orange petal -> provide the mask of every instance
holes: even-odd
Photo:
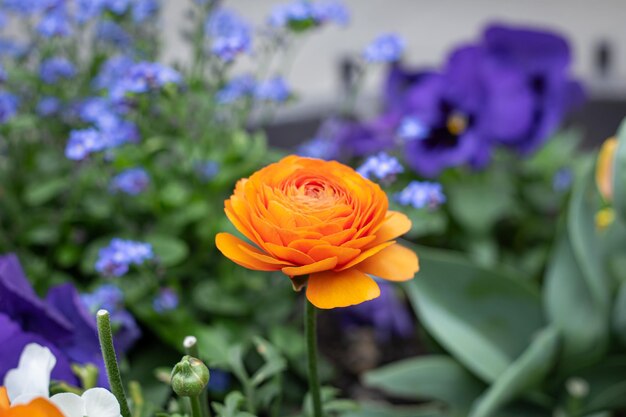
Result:
[[[60,410],[53,404],[47,400],[42,398],[38,398],[25,405],[18,405],[10,408],[3,412],[2,416],[5,417],[64,417]]]
[[[325,309],[355,305],[376,298],[380,295],[380,289],[373,279],[361,272],[355,269],[349,269],[341,272],[328,271],[312,274],[309,278],[306,293],[307,299],[318,308]]]
[[[344,265],[340,268],[338,268],[338,271],[346,270],[347,269],[362,262],[364,260],[372,256],[373,256],[387,247],[391,246],[391,245],[395,244],[395,241],[389,241],[376,246],[364,251],[358,256],[351,261]]]
[[[606,140],[602,146],[598,156],[596,170],[596,183],[601,195],[605,201],[611,201],[613,193],[613,170],[615,154],[618,144],[617,138],[613,137]]]
[[[358,249],[354,249],[345,247],[326,245],[318,246],[311,249],[307,254],[316,260],[320,260],[332,257],[337,257],[338,261],[337,264],[340,265],[344,264],[352,260],[358,256],[362,252]]]
[[[281,269],[283,273],[289,276],[293,276],[306,275],[328,270],[334,268],[337,264],[337,257],[333,257],[316,262],[311,264],[298,267],[286,267]]]
[[[6,388],[0,386],[0,410],[1,410],[9,408],[10,404]]]
[[[396,238],[408,232],[411,228],[412,224],[409,218],[401,212],[389,211],[388,216],[379,229],[375,234],[376,238],[370,245],[373,246]]]
[[[238,238],[228,233],[218,233],[216,236],[216,246],[223,254],[234,262],[240,265],[250,269],[265,271],[271,271],[280,270],[283,265],[279,264],[269,263],[250,255],[250,252],[255,252],[259,255],[267,255]]]
[[[294,264],[299,265],[306,265],[311,264],[316,261],[308,255],[296,249],[289,247],[267,243],[266,245],[269,251],[270,251],[276,256],[281,259],[284,259]]]
[[[419,269],[419,263],[417,255],[411,250],[397,243],[382,250],[378,253],[364,260],[353,268],[365,273],[371,274],[384,279],[392,281],[405,281],[413,278]]]

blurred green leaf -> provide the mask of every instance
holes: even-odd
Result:
[[[27,204],[31,206],[38,206],[48,202],[59,195],[67,189],[68,183],[67,178],[60,178],[47,179],[39,179],[36,183],[29,185],[24,194],[24,199]]]
[[[187,257],[189,253],[189,249],[186,243],[180,239],[165,235],[147,235],[144,240],[152,245],[155,255],[164,266],[174,266],[184,261]]]
[[[594,362],[600,358],[606,351],[608,343],[608,318],[601,307],[599,308],[577,263],[575,255],[570,243],[566,236],[562,236],[559,240],[547,270],[544,287],[544,302],[549,320],[559,331],[563,338],[563,358],[559,365],[563,371],[568,372]]]
[[[626,118],[621,123],[617,133],[618,145],[615,153],[613,177],[613,203],[616,215],[622,222],[626,222]]]
[[[160,197],[162,202],[166,205],[173,207],[179,207],[183,206],[188,203],[191,196],[191,192],[188,187],[184,184],[180,182],[170,181],[165,186],[160,189]]]
[[[250,305],[247,300],[230,292],[226,289],[216,280],[210,277],[198,283],[192,293],[192,297],[194,305],[198,310],[210,313],[217,314],[235,316],[244,316],[250,312]]]
[[[540,332],[523,354],[509,366],[477,401],[468,417],[491,417],[504,405],[519,395],[533,389],[538,388],[554,365],[556,360],[559,340],[558,333],[555,329],[549,327]]]
[[[369,386],[380,389],[388,395],[399,398],[440,401],[455,410],[467,412],[471,404],[480,394],[486,386],[472,375],[452,358],[445,356],[425,356],[402,360],[368,372],[364,375],[364,383]]]
[[[448,416],[440,406],[427,405],[418,407],[394,407],[375,404],[363,404],[360,409],[342,414],[342,417],[414,417],[446,417]]]
[[[583,411],[582,415],[598,412],[618,409],[626,407],[626,364],[626,357],[622,356],[609,358],[598,364],[580,371],[576,376],[587,383],[590,392],[583,398]]]
[[[404,284],[410,299],[426,329],[455,357],[464,365],[482,379],[489,382],[495,381],[525,349],[535,332],[545,325],[541,307],[538,289],[520,277],[513,277],[512,271],[505,274],[496,269],[483,269],[471,263],[456,253],[417,248],[421,266],[419,277]]]
[[[613,333],[622,346],[626,346],[626,282],[622,282],[615,297],[612,316],[612,327]]]

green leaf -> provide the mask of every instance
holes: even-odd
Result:
[[[527,346],[535,332],[545,326],[538,289],[534,286],[509,272],[505,274],[496,269],[482,269],[455,253],[419,248],[415,251],[420,255],[421,269],[417,278],[406,283],[405,288],[425,327],[450,353],[466,367],[487,382],[495,381],[498,377]]]
[[[563,372],[568,372],[594,362],[601,357],[606,351],[608,343],[608,319],[602,308],[598,308],[590,290],[588,284],[576,262],[575,254],[567,237],[563,235],[557,244],[552,258],[548,266],[544,287],[544,304],[549,320],[559,331],[563,339],[563,360],[559,362]]]
[[[418,407],[397,407],[383,406],[376,404],[363,404],[359,410],[348,412],[342,415],[342,417],[413,417],[446,417],[448,416],[441,407],[429,405]]]
[[[24,195],[24,199],[27,204],[31,206],[39,206],[51,200],[62,193],[67,189],[68,181],[66,178],[54,178],[49,180],[44,180],[30,185]]]
[[[602,362],[579,372],[577,376],[588,383],[589,388],[589,392],[583,401],[583,415],[597,412],[617,409],[626,407],[626,367],[626,357],[617,357],[609,358]]]
[[[437,400],[442,402],[454,409],[462,409],[467,410],[472,403],[480,394],[484,388],[484,384],[472,375],[452,358],[445,356],[423,356],[399,361],[368,372],[364,375],[364,384],[379,389],[391,396],[413,400]]]
[[[612,320],[612,327],[613,333],[618,341],[624,346],[626,346],[626,282],[622,282],[617,293],[617,295],[614,301]]]
[[[164,266],[173,266],[182,262],[187,258],[189,251],[187,244],[183,241],[179,239],[164,235],[153,235],[145,236],[145,241],[152,245],[155,255]]]
[[[624,222],[626,222],[626,119],[624,119],[619,127],[617,135],[618,141],[618,145],[615,153],[613,179],[613,205],[615,210],[616,216]]]
[[[541,332],[533,341],[526,351],[510,366],[505,370],[476,403],[468,417],[491,417],[504,405],[521,394],[538,387],[555,364],[557,354],[559,337],[556,330],[549,327]]]

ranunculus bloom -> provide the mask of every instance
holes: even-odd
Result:
[[[599,153],[596,168],[596,183],[601,196],[607,201],[612,201],[613,191],[613,174],[615,154],[618,144],[617,137],[611,137],[605,141]]]
[[[417,254],[392,240],[410,230],[411,222],[405,215],[388,210],[388,198],[378,185],[362,177],[352,169],[337,162],[290,156],[258,171],[249,178],[239,181],[231,198],[225,202],[225,212],[235,227],[253,243],[255,247],[228,233],[219,233],[216,238],[217,247],[228,258],[246,268],[265,271],[281,271],[292,279],[296,289],[304,283],[301,277],[308,276],[307,297],[312,304],[324,309],[354,305],[379,297],[380,291],[377,284],[367,273],[392,281],[404,281],[412,278],[419,268]]]

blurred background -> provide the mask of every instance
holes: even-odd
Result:
[[[303,136],[312,135],[316,128],[319,117],[329,113],[337,102],[337,92],[341,82],[341,63],[355,54],[381,32],[391,32],[402,36],[407,42],[406,59],[409,64],[421,67],[440,66],[452,46],[478,39],[486,24],[497,21],[514,24],[529,25],[559,31],[572,43],[574,74],[584,82],[590,99],[581,113],[576,115],[577,125],[585,128],[585,144],[597,144],[615,131],[626,109],[624,102],[626,98],[626,26],[623,22],[626,11],[626,3],[622,0],[604,0],[597,2],[578,0],[478,0],[466,1],[444,0],[349,0],[345,2],[351,12],[351,21],[348,27],[329,26],[314,36],[304,37],[290,65],[289,81],[300,98],[293,106],[286,106],[277,117],[278,124],[270,132],[271,142],[285,144],[306,139],[284,137],[295,122],[300,125]],[[185,13],[191,0],[164,1],[164,63],[183,62],[189,57],[189,45],[184,43],[178,31],[184,25]],[[250,22],[260,25],[273,5],[280,4],[280,0],[229,0],[224,3],[239,12]],[[374,106],[382,71],[373,71],[367,77],[364,97],[369,98],[358,103],[361,113],[368,113]],[[236,69],[243,71],[252,64],[241,58]]]

